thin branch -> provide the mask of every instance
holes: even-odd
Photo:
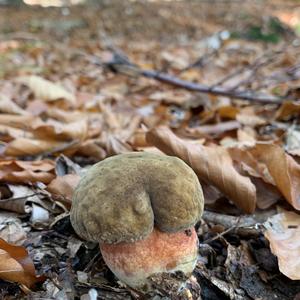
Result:
[[[257,94],[251,90],[237,90],[231,91],[219,86],[215,86],[211,87],[198,83],[187,81],[166,73],[161,73],[157,71],[153,70],[145,70],[141,69],[137,66],[128,62],[127,64],[123,58],[121,63],[119,59],[114,59],[111,61],[104,64],[114,72],[131,76],[142,76],[154,79],[161,82],[188,90],[197,92],[230,97],[231,98],[235,98],[257,102],[265,104],[280,104],[284,99],[264,94]],[[116,53],[114,53],[114,57],[117,57]]]
[[[155,71],[151,70],[141,70],[140,73],[142,76],[154,79],[168,84],[182,88],[192,91],[230,97],[235,98],[257,102],[268,104],[280,104],[282,100],[281,98],[275,97],[269,95],[261,94],[255,94],[255,92],[248,90],[241,91],[237,90],[233,91],[228,90],[221,87],[210,87],[205,85],[184,80],[181,79],[168,74],[163,73],[159,73]]]

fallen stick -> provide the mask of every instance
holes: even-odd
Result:
[[[165,83],[182,88],[192,91],[217,95],[224,96],[257,102],[268,104],[280,104],[283,100],[280,98],[267,95],[257,94],[257,95],[252,91],[242,91],[234,90],[234,91],[223,89],[225,88],[214,86],[216,87],[211,87],[196,83],[191,82],[177,78],[168,74],[160,73],[156,71],[148,70],[141,70],[139,73],[145,77],[152,78]]]
[[[232,98],[242,99],[265,104],[280,104],[284,100],[281,98],[263,94],[257,94],[251,90],[245,90],[241,91],[237,90],[228,90],[222,87],[218,86],[213,86],[211,87],[198,83],[187,81],[166,73],[162,73],[154,70],[144,70],[133,64],[129,61],[124,59],[123,57],[119,57],[118,54],[114,53],[114,57],[111,61],[104,63],[108,68],[117,73],[124,74],[130,76],[143,76],[149,78],[151,78],[164,83],[192,91],[216,95],[225,96]]]

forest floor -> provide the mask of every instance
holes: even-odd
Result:
[[[237,299],[300,300],[300,217],[297,212],[300,208],[300,100],[300,1],[143,1],[113,0],[91,5],[66,7],[0,6],[0,287],[0,299],[197,299],[210,300]],[[205,197],[205,210],[202,220],[196,226],[199,239],[199,260],[192,276],[181,291],[176,293],[163,284],[152,295],[144,295],[122,284],[105,265],[96,243],[81,240],[72,229],[69,216],[73,191],[80,178],[91,165],[109,156],[132,151],[145,151],[178,156],[194,169],[202,185]]]

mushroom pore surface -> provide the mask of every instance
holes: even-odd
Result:
[[[106,159],[92,166],[81,180],[74,193],[71,212],[71,222],[76,232],[84,239],[107,243],[133,242],[144,238],[152,232],[154,226],[164,232],[176,232],[192,226],[200,219],[203,211],[203,193],[197,177],[193,170],[179,158],[169,156],[135,152],[127,154],[121,154]]]

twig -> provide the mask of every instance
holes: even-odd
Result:
[[[253,217],[249,216],[237,216],[239,217],[234,216],[226,215],[209,211],[205,210],[202,217],[205,222],[208,222],[222,225],[226,228],[230,228],[238,225],[240,227],[246,227],[253,226],[257,224],[257,222]]]
[[[279,104],[282,102],[282,98],[274,97],[269,95],[261,94],[256,94],[250,90],[245,90],[241,91],[237,90],[231,91],[219,86],[211,87],[198,83],[187,81],[171,75],[165,73],[161,73],[154,70],[145,70],[141,69],[135,65],[130,63],[131,62],[126,63],[123,58],[121,61],[114,59],[113,60],[104,64],[108,67],[113,71],[117,73],[124,74],[130,76],[143,76],[149,78],[151,78],[164,83],[192,91],[211,94],[224,96],[257,102],[267,104]]]
[[[257,236],[261,235],[262,229],[262,222],[255,219],[251,216],[234,216],[226,215],[205,210],[202,217],[204,221],[208,223],[212,223],[221,225],[225,227],[225,231],[215,237],[216,239],[223,236],[225,234],[232,231],[242,237]]]
[[[250,90],[241,91],[237,90],[233,91],[227,90],[221,87],[210,87],[202,84],[196,83],[191,82],[177,78],[168,74],[161,73],[151,70],[141,70],[140,74],[146,77],[154,79],[168,84],[182,88],[192,91],[217,95],[224,96],[257,102],[268,104],[280,104],[282,100],[281,98],[261,94],[257,95],[252,91]]]
[[[235,226],[233,226],[227,229],[221,233],[217,233],[217,235],[202,242],[202,244],[207,244],[222,237],[234,229],[235,229],[238,224]]]

